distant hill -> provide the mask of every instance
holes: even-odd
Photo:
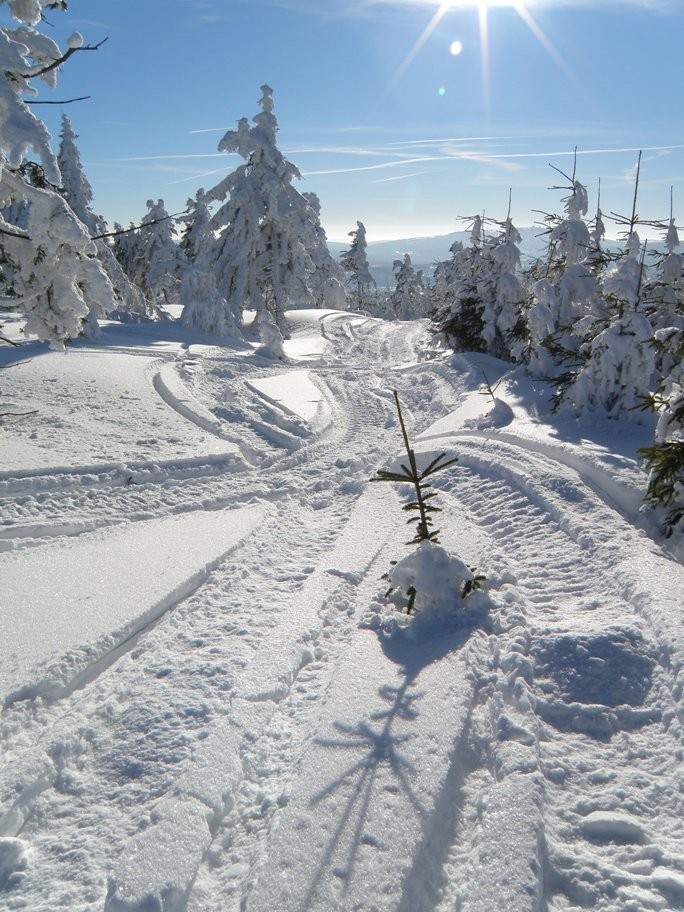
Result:
[[[430,276],[436,262],[449,258],[451,245],[457,240],[468,246],[471,234],[467,231],[458,231],[443,235],[410,238],[397,240],[368,242],[368,259],[371,272],[379,287],[394,285],[393,262],[398,259],[403,259],[404,253],[409,253],[414,267],[417,271],[422,269],[426,276]],[[539,226],[518,229],[522,237],[521,250],[525,256],[536,257],[544,250],[544,238],[539,236],[542,230]],[[342,242],[329,242],[328,246],[332,255],[337,259],[342,251],[349,249],[349,244]]]
[[[405,252],[410,254],[412,263],[416,271],[422,270],[426,277],[431,277],[435,263],[449,258],[451,245],[457,240],[467,247],[470,242],[470,233],[465,230],[442,235],[428,236],[386,241],[368,242],[368,257],[371,273],[379,287],[389,287],[395,284],[393,264],[396,259],[403,259]],[[544,253],[546,246],[546,240],[541,226],[517,228],[522,238],[520,246],[523,261],[535,259]],[[349,249],[349,243],[341,242],[327,242],[332,255],[337,259],[342,251]],[[604,249],[617,250],[621,244],[615,240],[605,240]],[[662,249],[662,243],[649,241],[649,250]]]

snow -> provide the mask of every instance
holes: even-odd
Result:
[[[290,414],[299,415],[304,421],[309,422],[322,410],[329,412],[319,390],[312,382],[308,371],[292,371],[273,377],[265,377],[247,384],[258,392],[268,401],[274,404],[278,404],[284,411]]]
[[[82,535],[74,541],[61,538],[24,551],[0,554],[0,573],[3,579],[4,602],[0,607],[0,625],[5,632],[2,668],[0,672],[0,697],[9,700],[48,693],[53,696],[71,686],[123,643],[198,588],[240,539],[252,532],[264,514],[258,509],[217,512],[199,511],[123,525]],[[28,684],[32,670],[39,667],[37,684]]]
[[[681,842],[681,748],[683,656],[681,543],[663,540],[640,502],[647,481],[635,450],[652,438],[654,428],[626,419],[550,414],[549,387],[494,357],[430,349],[426,321],[392,323],[334,311],[288,311],[283,362],[256,355],[257,344],[216,340],[175,324],[105,324],[100,340],[79,340],[63,355],[35,342],[0,350],[0,561],[0,692],[0,906],[10,912],[267,912],[493,912],[569,912],[583,907],[612,912],[684,909],[684,853]],[[404,504],[414,496],[410,486],[369,483],[377,471],[405,460],[392,391],[397,390],[419,467],[443,451],[459,461],[432,478],[440,546],[409,547]],[[400,585],[420,584],[424,599],[410,618],[384,597],[393,560]],[[475,567],[487,580],[465,599],[445,597],[434,568],[455,584]],[[20,339],[10,318],[2,333]]]

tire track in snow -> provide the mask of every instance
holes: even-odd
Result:
[[[338,458],[357,464],[358,444],[369,431],[386,426],[393,406],[379,401],[372,387],[382,388],[385,372],[367,370],[374,357],[372,353],[361,359],[368,381],[369,396],[359,403],[354,385],[358,379],[353,362],[348,367],[350,379],[342,382],[327,366],[308,366],[334,414],[333,427],[308,439],[290,435],[285,440],[279,430],[281,446],[272,447],[254,436],[246,415],[256,407],[265,408],[265,402],[251,393],[243,414],[231,413],[232,424],[223,426],[247,458],[245,462],[234,454],[220,454],[156,462],[138,461],[0,475],[0,513],[4,521],[0,531],[0,548],[3,541],[80,533],[102,526],[105,513],[111,523],[186,509],[187,500],[216,509],[251,496],[271,498],[290,486],[286,474],[290,469],[316,463],[319,457],[331,457],[320,467],[325,470]],[[249,370],[249,365],[236,364],[228,357],[230,377],[220,381],[243,388],[245,377],[277,374],[274,368]],[[367,344],[374,348],[375,338],[396,337],[396,345],[405,354],[410,351],[395,328],[374,321],[369,325],[374,334]],[[370,474],[384,456],[381,440],[370,447]],[[277,484],[259,482],[265,470],[280,472],[286,477]],[[176,371],[175,362],[164,365],[164,369]],[[367,471],[359,465],[364,481]],[[190,389],[188,399],[196,399]]]
[[[229,562],[213,573],[198,596],[179,606],[174,618],[168,618],[139,639],[133,651],[125,655],[99,679],[68,700],[68,710],[35,706],[36,720],[31,723],[31,707],[16,708],[6,725],[21,724],[30,743],[33,725],[39,740],[35,748],[27,746],[24,755],[28,766],[47,764],[53,785],[37,793],[26,809],[28,822],[20,832],[36,848],[35,877],[40,879],[40,863],[53,840],[76,845],[78,833],[71,838],[68,818],[98,814],[89,805],[109,807],[112,854],[132,837],[130,808],[150,792],[168,794],[189,757],[184,732],[202,732],[215,712],[217,723],[226,713],[216,710],[215,699],[231,693],[240,671],[261,642],[266,644],[276,628],[281,598],[290,603],[307,580],[295,566],[302,552],[291,553],[292,540],[314,559],[332,545],[372,469],[384,457],[383,448],[394,453],[398,440],[393,425],[383,433],[390,407],[383,381],[367,402],[357,400],[355,384],[340,384],[334,395],[339,398],[337,433],[310,445],[308,458],[299,452],[275,469],[260,492],[256,487],[255,500],[282,501],[277,522],[241,552],[239,563]],[[148,519],[153,509],[150,492],[159,498],[158,506],[186,502],[196,492],[195,507],[205,498],[216,504],[223,476],[200,482],[194,478],[165,490],[162,486],[142,485],[119,491],[123,510],[131,518],[131,495],[140,503],[141,516]],[[316,662],[300,660],[309,643],[288,661],[276,650],[271,668],[274,676],[253,707],[272,707],[274,696],[288,694],[301,675],[310,674]],[[105,798],[72,793],[61,785],[77,776],[82,767],[100,780]],[[273,605],[257,605],[250,593],[265,590],[259,574],[239,580],[244,567],[261,567],[263,578],[271,580]],[[168,689],[176,671],[197,667],[192,688],[178,693]],[[238,479],[230,478],[225,496],[245,505],[245,481],[258,475],[249,472]],[[322,475],[336,467],[334,486],[322,485],[318,497],[312,497],[312,473],[322,464]],[[231,618],[222,617],[217,605],[228,596],[231,602]],[[89,880],[89,866],[85,860],[79,876],[82,886]],[[64,882],[64,896],[72,890],[71,873]],[[308,529],[304,520],[313,508],[315,521]],[[248,805],[254,814],[254,795],[248,792]],[[108,695],[119,692],[121,706]],[[224,644],[226,632],[238,637]],[[51,732],[39,747],[45,728]],[[154,758],[168,758],[156,767]],[[98,491],[99,509],[105,509]]]
[[[673,839],[681,811],[675,794],[660,794],[658,771],[676,768],[679,746],[675,732],[656,708],[666,701],[676,713],[671,670],[663,660],[658,627],[630,597],[621,574],[627,548],[638,558],[643,541],[614,516],[607,528],[616,529],[618,541],[595,539],[595,524],[584,521],[576,505],[588,515],[607,510],[587,488],[579,499],[577,480],[569,472],[564,485],[548,488],[551,473],[546,459],[524,461],[510,448],[508,469],[470,447],[459,453],[460,465],[440,487],[492,537],[489,564],[514,574],[502,590],[519,614],[517,623],[496,636],[492,654],[495,681],[484,685],[487,702],[483,743],[490,746],[489,778],[477,773],[469,810],[460,809],[472,822],[467,846],[455,842],[445,869],[446,890],[437,911],[494,909],[506,884],[515,883],[515,871],[506,871],[506,859],[525,868],[519,853],[506,852],[508,845],[527,846],[528,870],[536,872],[537,888],[512,889],[514,909],[535,910],[558,894],[581,904],[599,900],[606,877],[617,879],[626,891],[642,883],[667,903],[678,869],[652,874],[666,854],[655,835],[663,825]],[[619,796],[628,793],[636,759],[644,784],[644,804],[624,807]],[[643,856],[650,857],[651,877],[633,874]],[[511,832],[511,807],[528,809]],[[568,679],[552,680],[560,665]],[[482,859],[497,858],[495,873]],[[575,854],[562,846],[569,841],[575,845]]]

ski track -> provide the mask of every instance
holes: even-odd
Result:
[[[412,437],[454,408],[462,394],[458,379],[431,362],[424,326],[334,315],[320,321],[331,349],[309,369],[332,418],[313,430],[256,394],[247,382],[282,370],[211,350],[164,363],[153,384],[165,404],[236,451],[184,460],[75,467],[0,475],[1,547],[28,547],[55,536],[192,509],[266,504],[268,518],[210,574],[200,588],[135,637],[80,689],[56,701],[26,701],[7,708],[0,727],[5,763],[0,774],[0,859],[21,873],[24,847],[31,853],[25,880],[5,893],[8,911],[58,909],[110,912],[458,912],[569,912],[580,908],[632,912],[684,909],[684,855],[672,855],[684,808],[671,787],[681,755],[681,683],[670,616],[644,583],[648,573],[667,576],[668,560],[616,512],[620,492],[580,465],[563,465],[552,452],[506,435],[457,435],[452,444],[460,462],[434,483],[443,501],[442,534],[488,574],[491,604],[487,617],[473,617],[425,666],[413,668],[358,624],[381,586],[378,579],[405,536],[369,477],[401,449],[391,390],[399,390]],[[89,848],[89,831],[107,833],[111,866],[106,884]],[[435,744],[421,745],[410,729],[415,713],[434,720]],[[167,870],[170,848],[191,835],[193,848],[176,871]],[[310,810],[331,800],[342,809],[331,831]],[[298,855],[297,832],[310,827],[319,854]],[[151,858],[154,870],[139,870],[138,857]],[[295,896],[288,884],[303,884],[308,892]],[[369,672],[359,680],[359,655]]]

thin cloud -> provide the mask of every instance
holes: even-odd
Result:
[[[349,156],[387,157],[393,155],[382,148],[375,149],[333,146],[322,146],[320,147],[309,147],[284,150],[282,154],[289,155],[316,154],[351,155]],[[394,156],[400,161],[407,159],[405,155],[398,153],[394,153]]]
[[[415,177],[431,172],[427,169],[416,171],[401,175],[377,179],[371,182],[377,184],[409,179]]]
[[[341,174],[373,171],[411,164],[415,164],[433,161],[440,161],[444,160],[444,156],[431,156],[399,161],[395,160],[381,163],[363,166],[334,168],[302,172],[304,177]]]
[[[510,157],[502,155],[494,156],[473,150],[463,151],[459,150],[445,154],[424,156],[399,160],[393,160],[375,164],[355,167],[344,167],[307,171],[302,173],[304,177],[373,171],[433,162],[443,162],[466,161],[506,168],[506,170],[510,170],[510,166],[503,165],[500,159]]]
[[[168,183],[169,186],[200,180],[205,177],[209,176],[213,176],[217,174],[226,174],[226,168],[220,168],[198,173],[194,173],[191,175]]]
[[[219,152],[214,153],[178,154],[167,154],[147,156],[133,156],[104,159],[100,160],[105,163],[124,162],[158,161],[192,159],[200,159],[224,157],[231,153]]]

